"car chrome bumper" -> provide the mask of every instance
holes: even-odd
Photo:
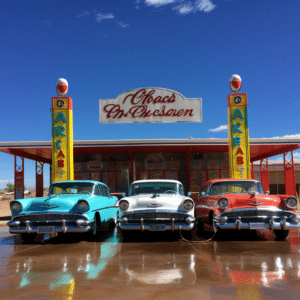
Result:
[[[39,222],[35,221],[27,221],[23,222],[19,221],[11,221],[6,224],[9,226],[9,232],[13,234],[24,233],[37,233],[38,231],[38,227],[41,227],[52,226],[54,230],[54,233],[63,232],[63,233],[72,232],[85,232],[91,230],[93,221],[85,220],[67,221],[69,220],[50,221],[52,222],[48,225],[44,225],[48,223],[47,222],[43,222],[43,224],[39,226]]]
[[[217,217],[214,221],[215,225],[220,229],[234,229],[241,230],[246,229],[251,230],[264,229],[275,230],[273,229],[279,230],[283,230],[296,229],[300,228],[300,220],[297,218],[289,219],[289,220],[285,217],[284,217],[280,219],[276,218],[277,219],[276,221],[274,217],[268,218],[257,218],[257,220],[253,220],[252,222],[246,222],[242,220],[244,219],[240,217],[238,218],[237,218],[233,221],[225,221],[227,220],[220,221]]]
[[[120,229],[125,230],[134,230],[149,231],[150,229],[150,225],[153,224],[164,224],[164,227],[166,231],[185,230],[189,230],[193,229],[195,220],[194,218],[190,217],[190,218],[187,222],[183,223],[183,222],[178,223],[173,217],[173,219],[165,220],[166,222],[158,223],[157,220],[153,219],[154,220],[148,220],[150,219],[145,220],[142,218],[137,222],[134,223],[129,220],[127,221],[122,220],[124,219],[119,219],[118,221],[118,225]]]

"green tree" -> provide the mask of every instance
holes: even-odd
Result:
[[[13,192],[14,190],[14,185],[10,183],[8,183],[5,189],[7,192]]]

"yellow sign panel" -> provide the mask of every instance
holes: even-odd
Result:
[[[247,106],[248,106],[246,93],[238,93],[234,94],[229,94],[227,98],[228,102],[228,129],[229,151],[229,158],[230,178],[238,178],[251,179],[250,157],[249,134],[248,129],[248,125]]]
[[[70,180],[74,180],[74,172],[73,149],[73,124],[72,103],[72,99],[69,97],[53,97],[52,100],[52,182]]]

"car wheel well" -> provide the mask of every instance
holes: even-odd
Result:
[[[99,228],[101,224],[101,220],[99,212],[96,212],[95,215],[96,220],[97,224],[98,229]]]
[[[213,225],[213,219],[215,212],[214,211],[210,211],[209,214],[209,224],[212,225]]]

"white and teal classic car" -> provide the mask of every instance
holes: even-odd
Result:
[[[111,222],[116,222],[118,208],[116,205],[117,197],[111,196],[110,192],[107,186],[100,182],[88,180],[74,180],[70,181],[64,181],[52,183],[49,189],[49,194],[47,197],[19,199],[11,201],[10,206],[12,214],[11,221],[7,223],[10,233],[15,234],[21,234],[22,240],[33,240],[36,234],[48,234],[76,232],[87,232],[94,238],[97,234],[98,230],[102,230],[108,226]]]
[[[183,185],[179,181],[173,180],[166,180],[159,179],[155,180],[142,180],[136,181],[131,184],[129,196],[121,199],[118,201],[119,211],[118,225],[124,236],[131,230],[148,231],[175,231],[182,230],[189,231],[193,229],[195,220],[194,215],[194,201],[189,197],[184,195]]]

